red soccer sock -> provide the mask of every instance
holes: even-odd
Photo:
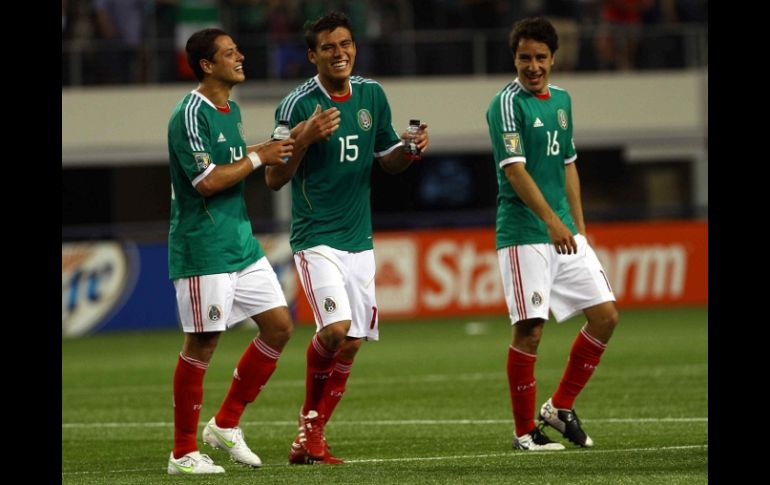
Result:
[[[510,346],[507,361],[507,371],[512,408],[515,425],[516,435],[522,436],[530,432],[536,427],[534,419],[536,392],[536,383],[534,375],[534,369],[537,355],[527,353]]]
[[[230,388],[215,418],[217,426],[224,428],[232,428],[237,426],[245,409],[246,405],[254,401],[275,370],[280,353],[256,337],[248,346],[241,357],[234,371]]]
[[[342,397],[346,389],[346,383],[350,375],[353,362],[349,362],[343,361],[338,358],[335,362],[335,365],[326,383],[323,396],[321,400],[319,412],[325,417],[327,423]]]
[[[336,352],[325,348],[316,333],[307,348],[306,393],[305,400],[302,410],[302,414],[305,415],[311,410],[319,411],[320,404],[324,394],[324,390],[329,376],[333,368]]]
[[[607,346],[586,332],[584,327],[576,337],[572,345],[567,365],[559,385],[552,397],[552,403],[554,407],[562,409],[572,409],[575,400],[594,372],[606,347]]]
[[[174,375],[173,384],[174,414],[174,445],[173,454],[175,458],[179,458],[190,452],[198,450],[196,438],[203,393],[203,380],[208,364],[188,357],[180,353]]]

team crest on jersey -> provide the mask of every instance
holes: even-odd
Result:
[[[357,116],[359,126],[365,131],[369,131],[372,126],[372,117],[367,109],[362,109],[358,111]]]
[[[331,297],[326,297],[323,302],[323,306],[324,310],[328,313],[332,313],[337,310],[337,305],[335,300]]]
[[[568,123],[566,111],[562,109],[558,109],[557,114],[559,124],[562,129],[567,129]]]
[[[208,311],[208,317],[209,321],[214,322],[219,321],[222,316],[222,309],[217,305],[210,305]]]
[[[192,152],[195,159],[198,169],[202,171],[208,167],[211,162],[209,153],[201,152]]]
[[[242,139],[245,140],[246,137],[244,128],[241,122],[238,122],[237,126],[238,128],[238,130]]]
[[[503,133],[503,139],[506,150],[508,153],[516,155],[523,155],[520,138],[520,133]]]
[[[532,304],[536,307],[538,307],[542,304],[543,300],[543,299],[539,292],[535,291],[532,295],[531,300]]]

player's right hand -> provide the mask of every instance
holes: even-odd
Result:
[[[321,140],[328,141],[333,133],[339,128],[341,112],[336,107],[332,107],[322,111],[321,106],[317,104],[315,111],[306,121],[305,126],[301,135],[308,144]]]
[[[284,140],[271,140],[261,145],[257,150],[257,152],[261,160],[264,165],[274,165],[285,164],[288,159],[292,156],[294,147],[295,140],[292,137]]]
[[[555,247],[557,254],[565,255],[572,254],[577,254],[577,244],[569,228],[558,219],[558,223],[553,226],[554,227],[549,226],[548,231],[551,241]]]

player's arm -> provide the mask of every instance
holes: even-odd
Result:
[[[209,197],[238,183],[263,164],[267,166],[283,163],[283,158],[292,156],[294,145],[294,138],[277,141],[269,140],[259,144],[247,146],[247,156],[237,160],[230,164],[212,164],[213,168],[194,185],[197,191],[204,197]]]
[[[321,105],[317,105],[315,110],[311,117],[298,123],[291,131],[292,138],[296,139],[293,153],[285,163],[266,167],[265,174],[265,180],[268,187],[274,191],[278,190],[291,180],[305,155],[308,148],[313,144],[321,140],[328,141],[333,133],[339,127],[340,119],[340,113],[338,109],[333,107],[321,112]]]
[[[552,209],[536,184],[525,168],[525,163],[515,162],[504,166],[504,174],[516,193],[535,214],[545,222],[551,241],[554,245],[558,254],[572,254],[577,252],[577,244],[571,232]]]
[[[384,171],[390,174],[396,174],[402,172],[408,168],[414,160],[407,158],[407,144],[408,134],[405,132],[400,135],[403,142],[402,146],[391,151],[387,154],[377,159]],[[420,131],[418,135],[415,139],[417,145],[420,150],[421,154],[424,153],[429,145],[429,135],[427,130],[428,125],[424,123],[420,125]]]
[[[586,234],[581,200],[580,183],[576,163],[572,162],[565,166],[565,174],[566,194],[573,220],[579,233],[585,236]]]

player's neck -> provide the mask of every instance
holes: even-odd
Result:
[[[197,89],[198,92],[204,96],[216,106],[219,107],[225,107],[228,105],[228,101],[230,97],[231,87],[222,85],[213,85],[210,83],[200,83]]]
[[[350,81],[348,77],[343,80],[337,80],[329,79],[319,76],[321,83],[326,90],[329,95],[335,97],[343,97],[347,96],[350,92]]]

